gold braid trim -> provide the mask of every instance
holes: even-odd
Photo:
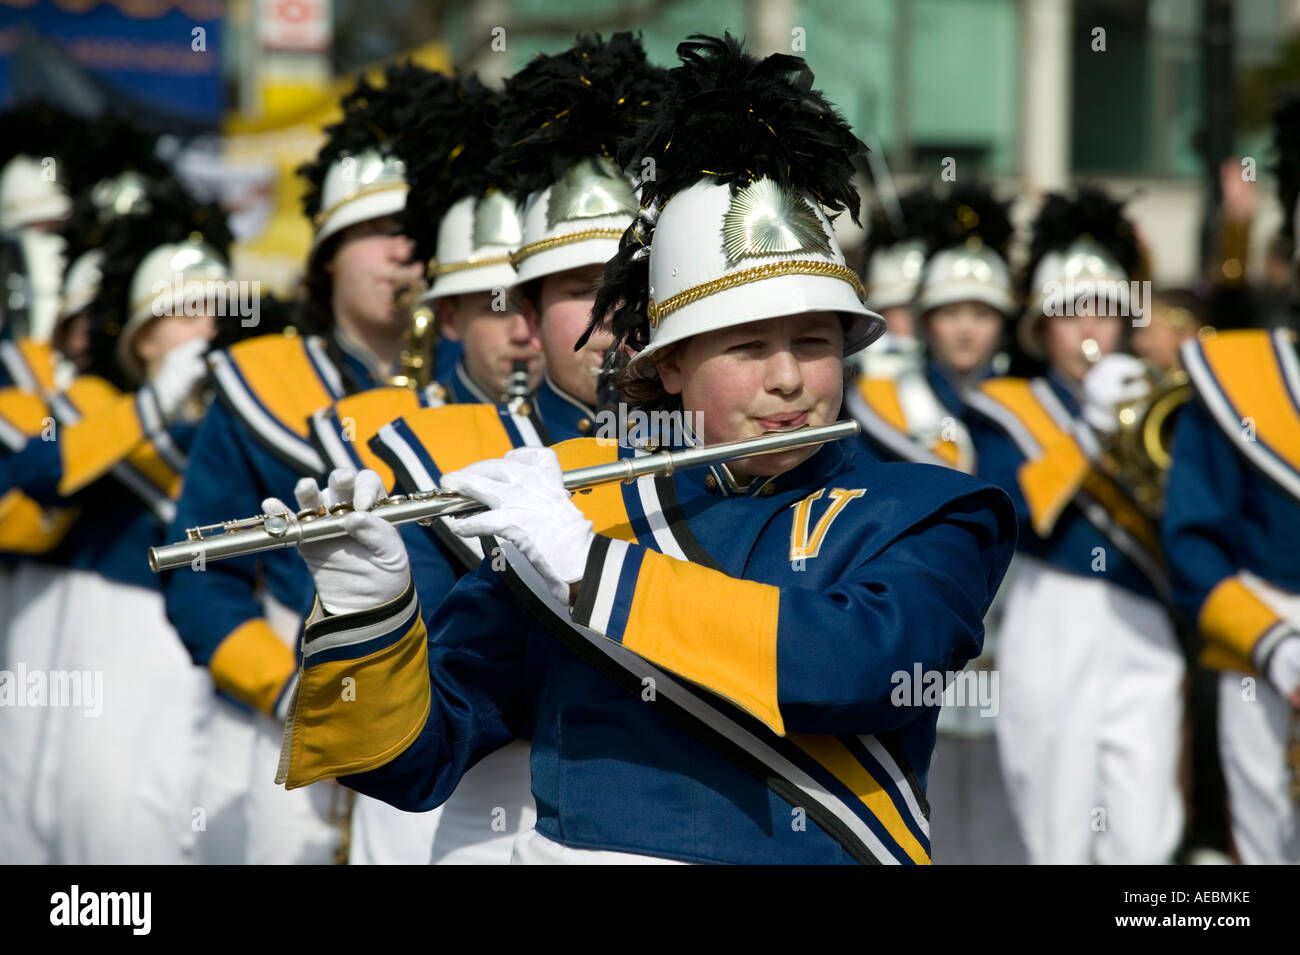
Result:
[[[711,295],[740,285],[784,275],[801,274],[835,277],[847,282],[852,286],[860,301],[865,298],[865,289],[857,273],[847,266],[834,263],[817,261],[791,260],[767,264],[731,273],[693,287],[670,297],[660,304],[652,300],[648,303],[647,314],[650,326],[654,329],[668,314]]]
[[[595,239],[621,239],[626,230],[614,228],[594,228],[551,237],[523,246],[510,255],[510,263],[517,268],[522,261],[535,254],[568,244]]]
[[[399,190],[409,191],[409,184],[390,181],[377,183],[361,189],[343,198],[317,213],[313,220],[315,225],[318,230],[335,211],[359,198],[376,193]]]
[[[508,254],[476,258],[444,264],[440,263],[435,266],[435,275],[439,277],[449,274],[466,270],[511,263],[512,256]]]

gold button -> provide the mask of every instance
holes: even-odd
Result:
[[[525,401],[519,405],[516,413],[521,416],[528,417],[532,415],[532,409],[530,404]]]
[[[659,445],[656,441],[650,440],[645,443],[645,450],[652,453],[659,451]]]
[[[588,418],[583,418],[578,421],[577,425],[578,429],[581,433],[586,434],[591,430],[591,422]]]
[[[764,497],[771,496],[775,493],[776,489],[774,484],[769,483],[765,485],[760,489],[759,494]]]
[[[705,480],[706,488],[711,491],[716,491],[718,487],[718,482],[715,476],[711,473],[706,476]]]

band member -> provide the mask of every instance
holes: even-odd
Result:
[[[1300,863],[1299,761],[1289,749],[1300,704],[1300,568],[1291,556],[1300,526],[1300,362],[1294,329],[1224,331],[1214,338],[1184,343],[1181,358],[1194,386],[1194,398],[1181,413],[1176,429],[1163,529],[1175,600],[1203,638],[1202,665],[1219,671],[1219,737],[1233,841],[1242,863]],[[1276,142],[1280,156],[1279,185],[1286,215],[1285,234],[1294,235],[1300,189],[1300,102],[1291,101],[1276,112]]]
[[[431,618],[427,635],[396,529],[371,513],[348,516],[350,537],[302,549],[319,588],[284,750],[288,786],[344,774],[349,785],[409,809],[438,805],[476,761],[531,728],[537,828],[515,843],[518,861],[926,862],[929,854],[924,789],[937,709],[898,691],[894,674],[957,668],[979,651],[983,615],[1014,547],[1014,519],[1005,495],[953,470],[878,463],[834,443],[570,494],[561,484],[561,467],[636,456],[645,450],[579,438],[550,449],[523,448],[443,476],[442,487],[481,500],[490,510],[455,522],[460,535],[496,537],[505,563],[464,577]],[[884,320],[864,307],[861,280],[844,262],[827,213],[857,210],[851,155],[861,145],[818,92],[803,60],[780,54],[756,61],[731,38],[694,37],[681,45],[668,96],[627,155],[655,159],[656,176],[644,183],[643,206],[607,270],[591,321],[632,351],[624,393],[701,423],[670,445],[748,438],[836,420],[842,396],[842,363],[881,334]],[[298,503],[348,501],[364,513],[382,492],[375,475],[334,472],[327,491],[300,486]],[[378,693],[370,702],[337,706],[336,678],[344,672]],[[372,637],[359,644],[336,638],[364,620]]]
[[[1034,223],[1025,311],[1018,328],[1023,349],[1048,364],[1047,375],[1031,380],[1008,378],[988,380],[968,399],[981,476],[1003,487],[1016,503],[1022,533],[999,630],[1000,708],[996,729],[1007,785],[1032,863],[1169,862],[1182,834],[1183,807],[1177,779],[1184,661],[1162,599],[1166,591],[1156,529],[1102,464],[1101,442],[1090,424],[1099,410],[1084,398],[1085,378],[1095,361],[1121,345],[1124,317],[1138,304],[1127,295],[1140,260],[1133,230],[1118,204],[1095,190],[1081,189],[1076,197],[1050,194]]]
[[[903,371],[915,369],[920,363],[921,343],[917,336],[912,306],[927,253],[926,237],[932,229],[935,203],[927,188],[918,188],[898,198],[896,215],[892,217],[883,202],[877,206],[871,218],[863,256],[868,301],[886,320],[886,332],[870,351],[864,350],[859,357],[862,372],[873,377],[893,378]]]
[[[231,238],[217,209],[194,204],[174,185],[162,184],[108,226],[102,246],[102,277],[89,309],[88,372],[48,401],[55,426],[31,440],[9,462],[14,485],[41,503],[76,509],[80,513],[64,541],[43,559],[58,568],[60,600],[42,625],[26,623],[57,652],[59,671],[81,677],[79,706],[54,708],[42,734],[40,763],[28,782],[38,786],[48,781],[52,860],[66,863],[179,862],[192,858],[200,723],[212,692],[205,673],[192,665],[165,618],[159,584],[140,557],[140,549],[158,543],[172,514],[194,421],[186,420],[187,404],[206,376],[201,354],[215,330],[216,288],[224,289],[228,274],[223,251]]]
[[[924,259],[908,310],[917,316],[918,361],[900,368],[891,376],[877,376],[874,365],[845,392],[849,413],[860,422],[871,451],[884,459],[936,464],[976,473],[975,449],[967,425],[966,395],[993,372],[1006,321],[1014,314],[1016,296],[1007,259],[1013,229],[1006,206],[985,185],[957,185],[944,196],[931,199],[912,216],[924,238]],[[929,791],[932,804],[942,808],[948,823],[936,838],[936,860],[944,863],[1021,861],[1023,856],[1005,793],[994,737],[998,704],[990,674],[996,672],[997,621],[1003,603],[999,598],[988,616],[983,650],[962,675],[963,681],[988,680],[987,694],[964,692],[976,682],[954,684],[942,707]]]
[[[1015,297],[1006,256],[1013,231],[1005,203],[998,202],[986,186],[960,186],[931,205],[921,276],[909,308],[918,316],[917,340],[924,358],[917,368],[901,369],[894,377],[862,376],[847,396],[848,411],[862,424],[867,441],[885,458],[943,465],[975,473],[975,453],[965,422],[965,395],[991,374],[1004,322],[1013,313]]]
[[[303,205],[315,228],[306,270],[310,299],[300,324],[306,333],[262,335],[210,356],[211,378],[217,397],[195,437],[171,535],[233,513],[252,513],[266,495],[291,487],[304,474],[322,473],[325,466],[311,442],[307,422],[313,412],[349,394],[379,385],[394,373],[410,321],[406,298],[422,288],[425,263],[400,223],[410,187],[404,163],[428,142],[413,118],[452,81],[409,64],[388,68],[382,88],[363,81],[342,101],[343,119],[332,127],[317,159],[303,169],[308,182]],[[311,583],[298,562],[274,555],[172,572],[164,582],[168,614],[195,662],[208,668],[222,696],[214,717],[203,791],[208,822],[198,841],[201,862],[328,862],[338,845],[348,803],[337,787],[321,787],[287,795],[272,785],[283,711],[296,667],[293,643],[310,604]]]
[[[527,444],[536,446],[591,430],[595,413],[594,351],[574,352],[574,345],[591,313],[592,279],[618,242],[586,232],[592,214],[614,202],[635,209],[633,186],[625,176],[587,173],[605,143],[627,136],[659,96],[664,71],[647,63],[642,47],[625,34],[606,43],[590,37],[563,54],[535,57],[496,97],[473,80],[461,85],[457,105],[440,111],[459,150],[448,159],[417,159],[411,174],[435,186],[421,189],[410,207],[415,222],[437,224],[437,275],[428,297],[465,346],[447,392],[455,404],[387,415],[400,418],[366,441],[367,427],[349,444],[336,430],[321,442],[349,453],[330,457],[331,463],[376,469],[387,483],[408,492],[433,490],[438,473]],[[440,812],[432,848],[434,862],[508,862],[515,834],[531,828],[535,815],[528,787],[528,742],[520,739],[479,763]],[[461,573],[475,568],[485,555],[439,524],[435,543],[404,533],[414,559]],[[363,798],[357,801],[353,859],[397,858],[378,845],[386,820],[396,846],[408,824]],[[562,255],[526,256],[529,281],[545,302],[540,318],[530,303],[522,315],[505,292],[518,281],[510,258],[521,241],[535,250],[562,250]],[[378,421],[383,393],[373,392],[340,401],[331,420]],[[520,226],[512,191],[544,211],[555,188],[576,216],[536,214]],[[542,367],[536,352],[538,337],[545,341],[546,359],[572,394],[548,379],[539,393],[529,395]],[[514,181],[534,164],[557,171],[561,178],[526,196],[536,177],[521,186]],[[604,214],[601,229],[619,234],[632,220],[631,212]],[[420,598],[431,612],[443,596],[426,587]],[[511,366],[522,360],[531,366],[511,376]],[[360,402],[371,407],[363,415],[353,410]],[[484,134],[494,129],[495,143]]]

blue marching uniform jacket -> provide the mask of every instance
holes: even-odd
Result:
[[[796,469],[736,491],[718,467],[598,487],[573,497],[597,532],[574,608],[558,606],[520,556],[510,548],[462,579],[425,624],[414,588],[390,604],[364,613],[330,617],[316,604],[305,633],[303,662],[282,757],[282,780],[291,788],[331,776],[404,810],[427,810],[445,801],[475,762],[532,728],[532,786],[541,834],[566,846],[645,854],[694,862],[925,863],[929,858],[929,823],[924,791],[938,707],[905,687],[924,673],[957,671],[981,650],[984,615],[1010,560],[1016,533],[1013,509],[1003,493],[960,473],[922,465],[889,464],[828,444]],[[555,447],[565,470],[635,452],[587,438]],[[344,675],[386,691],[339,707],[337,685]]]
[[[1194,388],[1194,398],[1179,415],[1163,527],[1174,599],[1189,621],[1195,622],[1204,642],[1201,659],[1206,667],[1247,672],[1266,669],[1269,653],[1284,636],[1295,632],[1252,588],[1248,574],[1291,594],[1300,593],[1300,372],[1295,342],[1288,331],[1227,331],[1205,342],[1191,341],[1183,347],[1183,361]]]
[[[980,477],[1006,490],[1015,504],[1021,531],[1020,550],[1063,571],[1082,576],[1097,576],[1145,598],[1160,599],[1168,593],[1157,528],[1097,465],[1100,451],[1095,434],[1082,418],[1078,398],[1055,374],[1034,379],[998,378],[988,380],[968,397],[969,424],[977,451]]]
[[[155,590],[160,586],[148,566],[147,549],[162,543],[164,529],[176,510],[174,502],[186,464],[186,451],[194,435],[194,425],[182,423],[165,426],[150,389],[124,394],[102,379],[84,375],[63,392],[46,396],[52,426],[33,436],[6,461],[12,486],[37,503],[74,512],[56,544],[33,558],[73,569],[93,571],[113,581]]]

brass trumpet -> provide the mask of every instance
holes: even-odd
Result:
[[[1178,413],[1191,396],[1191,386],[1186,372],[1179,370],[1160,378],[1151,373],[1152,390],[1144,398],[1122,405],[1118,411],[1118,427],[1109,448],[1117,479],[1131,491],[1137,504],[1148,516],[1157,517],[1162,513],[1168,472],[1172,462],[1173,435]]]
[[[397,369],[387,382],[391,386],[417,389],[426,387],[432,383],[434,370],[436,366],[438,337],[435,314],[430,304],[418,301],[416,297],[420,290],[418,286],[406,285],[398,289],[394,304],[395,310],[406,312],[409,316],[408,326],[403,338],[403,346],[399,356]]]
[[[302,511],[295,515],[266,515],[189,529],[185,541],[148,549],[149,567],[156,573],[189,565],[201,566],[208,561],[242,556],[345,536],[344,518],[352,506],[338,505],[332,508]],[[784,432],[773,432],[748,439],[629,458],[568,471],[563,474],[565,489],[579,491],[615,481],[629,483],[644,475],[672,475],[677,471],[756,455],[812,446],[856,436],[861,428],[852,420],[816,427],[804,427]],[[449,492],[428,492],[390,497],[374,506],[372,513],[393,524],[416,522],[427,525],[444,516],[480,511],[484,506],[473,499]]]

